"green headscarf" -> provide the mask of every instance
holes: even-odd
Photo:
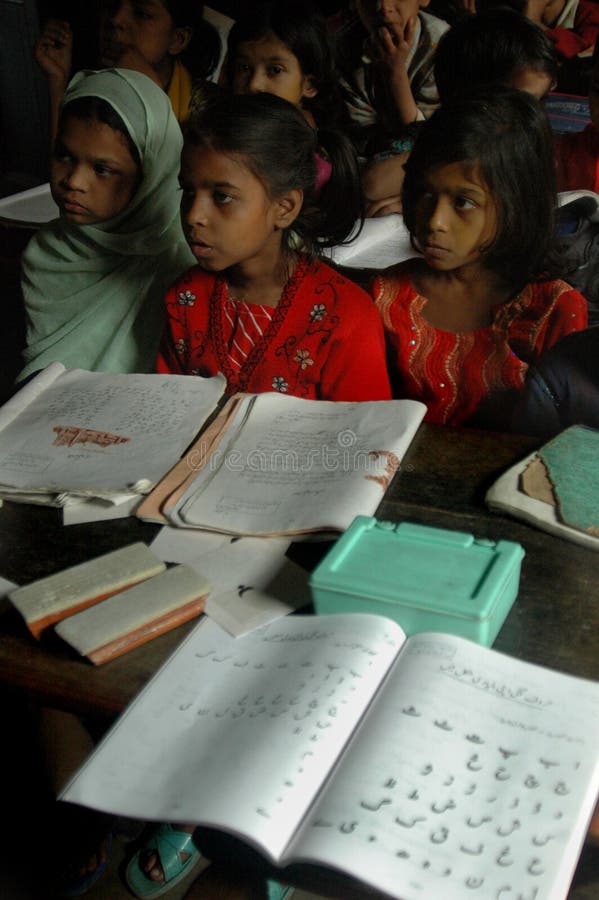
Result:
[[[129,206],[114,219],[97,225],[76,225],[60,218],[42,227],[30,242],[23,256],[22,285],[28,324],[24,366],[17,381],[57,360],[67,367],[121,373],[154,371],[164,312],[164,295],[171,282],[196,262],[184,239],[179,216],[178,172],[183,138],[166,93],[148,77],[133,70],[114,69],[77,73],[68,86],[62,106],[79,97],[97,97],[107,101],[121,117],[139,153],[143,178]]]

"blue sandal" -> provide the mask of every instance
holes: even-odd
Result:
[[[72,877],[63,876],[58,887],[59,896],[65,898],[70,898],[82,896],[92,888],[103,874],[106,869],[111,854],[113,835],[109,832],[105,839],[106,843],[105,858],[93,871],[85,874]]]
[[[188,875],[201,860],[206,861],[193,842],[192,834],[175,828],[169,824],[161,824],[154,829],[142,849],[136,852],[128,864],[126,871],[126,881],[129,888],[139,900],[148,900],[165,894]],[[156,854],[157,860],[164,874],[164,881],[159,882],[147,877],[140,866],[140,856],[149,852]],[[189,854],[184,862],[181,858],[181,854]]]

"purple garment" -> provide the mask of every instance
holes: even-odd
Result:
[[[317,172],[315,187],[315,191],[318,196],[322,189],[329,181],[332,173],[332,165],[329,159],[324,155],[324,151],[317,151],[314,155]]]

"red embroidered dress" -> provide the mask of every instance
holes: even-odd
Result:
[[[385,328],[394,396],[420,400],[427,405],[426,422],[456,425],[466,423],[471,419],[484,399],[495,392],[521,389],[528,365],[566,334],[585,328],[587,324],[587,304],[581,294],[561,280],[529,284],[513,301],[495,307],[493,324],[473,332],[455,333],[441,330],[428,323],[422,313],[427,300],[415,290],[410,281],[411,262],[407,261],[374,280],[373,294]]]
[[[583,190],[599,191],[599,131],[593,124],[589,124],[582,132],[574,132],[555,135],[555,142],[558,191]]]
[[[274,307],[262,305],[249,304],[242,300],[229,299],[226,295],[223,304],[223,335],[228,351],[229,362],[238,372],[242,369],[255,345],[262,339],[271,322],[274,311]]]
[[[369,294],[322,262],[311,263],[301,256],[293,274],[283,291],[279,304],[274,308],[245,304],[241,314],[234,307],[237,303],[227,298],[225,280],[194,266],[177,281],[166,296],[167,319],[157,366],[157,372],[211,376],[220,371],[227,377],[227,393],[277,391],[304,398],[347,401],[389,399],[391,395],[386,366],[384,336],[380,319]],[[270,320],[263,317],[266,310]]]

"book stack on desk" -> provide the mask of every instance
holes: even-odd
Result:
[[[358,514],[373,515],[380,503],[426,413],[425,404],[410,400],[343,402],[303,399],[274,392],[259,394],[233,395],[183,458],[138,506],[136,516],[148,521],[233,535],[290,536],[343,532]]]
[[[125,514],[130,515],[135,505],[172,467],[218,405],[225,386],[224,376],[200,379],[169,375],[110,374],[66,369],[61,363],[52,363],[29,382],[0,409],[0,497],[15,501],[71,508],[76,502],[96,504],[107,518],[118,515],[118,508],[125,504]]]
[[[221,533],[267,536],[343,530],[357,514],[373,514],[427,411],[423,403],[409,400],[338,402],[302,399],[276,392],[224,397],[226,381],[222,374],[209,378],[169,375],[118,375],[67,369],[54,362],[0,409],[0,497],[22,502],[68,506],[75,499],[116,505],[126,504],[126,513],[151,521]],[[211,416],[220,407],[218,415],[209,423]]]
[[[104,663],[202,613],[209,589],[207,580],[189,566],[179,565],[168,569],[145,544],[138,542],[10,591],[8,597],[22,616],[30,632],[38,639],[53,626],[56,633],[76,650],[96,664]]]

